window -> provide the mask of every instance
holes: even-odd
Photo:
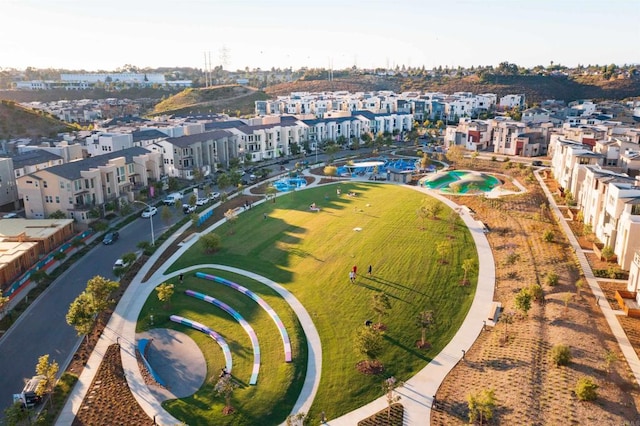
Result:
[[[60,182],[60,189],[64,189],[65,187],[65,186],[64,182]]]
[[[58,196],[55,197],[55,202],[58,204],[60,204],[60,197]]]
[[[48,187],[47,181],[43,181],[43,187],[46,188]]]

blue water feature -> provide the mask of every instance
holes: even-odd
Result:
[[[485,193],[502,184],[500,180],[494,176],[479,172],[465,171],[459,171],[446,171],[438,173],[421,180],[420,184],[431,189],[436,189],[444,193],[456,194],[479,193]]]
[[[341,166],[337,168],[337,176],[347,176],[356,177],[363,174],[369,174],[374,172],[374,168],[369,165],[364,166],[360,166],[357,164],[364,164],[376,161],[378,162],[382,162],[383,164],[377,166],[377,174],[385,174],[390,169],[405,171],[412,171],[417,168],[415,159],[408,159],[404,158],[398,159],[389,159],[381,157],[382,158],[372,158],[353,163],[352,165]]]
[[[286,192],[301,188],[306,187],[307,184],[305,178],[284,178],[273,182],[273,186],[280,192]]]

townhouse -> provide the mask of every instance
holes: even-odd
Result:
[[[96,209],[104,209],[106,202],[133,202],[135,192],[147,187],[151,183],[160,179],[162,172],[161,154],[139,147],[134,147],[44,169],[17,178],[18,191],[23,195],[25,214],[28,219],[42,219],[47,218],[56,211],[62,211],[67,217],[85,224],[91,221]]]

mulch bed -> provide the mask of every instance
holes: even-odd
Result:
[[[390,410],[385,409],[359,422],[358,421],[358,426],[402,426],[403,424],[404,409],[401,403],[395,403],[391,405]]]
[[[120,348],[119,344],[112,344],[107,350],[100,366],[86,396],[81,405],[79,411],[71,425],[76,426],[109,425],[143,426],[155,424],[139,406],[128,387],[122,367],[120,355]]]

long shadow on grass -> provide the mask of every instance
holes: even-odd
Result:
[[[293,255],[302,258],[306,258],[310,257],[315,260],[319,262],[326,262],[322,259],[320,259],[315,256],[309,252],[308,251],[296,248],[290,248],[288,251]]]
[[[369,289],[376,292],[383,292],[392,298],[406,303],[410,304],[412,303],[392,294],[387,292],[380,288],[372,286],[362,282],[356,282],[356,285]]]
[[[409,347],[405,345],[396,339],[392,337],[387,334],[383,334],[383,338],[398,347],[415,356],[420,359],[430,362],[432,361],[432,358],[426,356],[425,354],[418,351],[414,348]]]
[[[374,275],[370,277],[367,278],[382,285],[386,285],[398,288],[399,289],[404,289],[410,291],[415,292],[424,296],[426,296],[426,293],[421,292],[415,289],[399,283],[395,282],[382,278],[381,278]]]

